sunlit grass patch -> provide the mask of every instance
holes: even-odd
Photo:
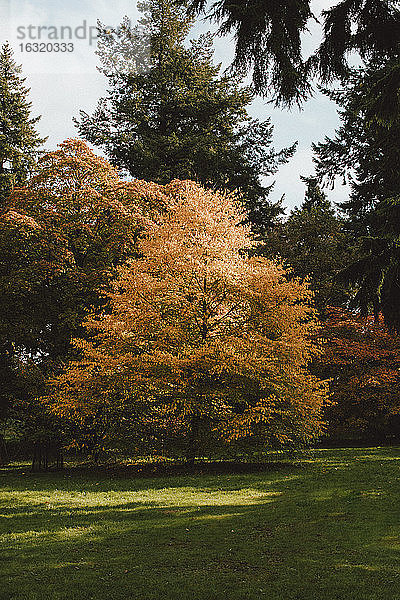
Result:
[[[181,600],[259,600],[397,600],[400,580],[400,477],[397,464],[399,448],[316,450],[294,469],[241,474],[212,475],[208,474],[146,478],[80,473],[21,474],[11,468],[1,470],[0,513],[0,600],[120,600]]]

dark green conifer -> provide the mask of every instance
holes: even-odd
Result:
[[[0,52],[0,205],[4,203],[12,189],[23,184],[29,176],[33,169],[38,155],[38,149],[45,142],[36,131],[35,126],[40,117],[31,118],[31,103],[27,99],[30,90],[25,87],[25,80],[21,75],[21,67],[16,64],[13,57],[13,52],[9,44],[4,43]]]
[[[270,176],[294,153],[295,145],[277,152],[271,147],[273,127],[268,119],[263,122],[250,118],[246,110],[253,98],[252,89],[241,86],[238,78],[220,74],[220,65],[213,65],[212,38],[208,33],[186,45],[185,41],[191,25],[184,7],[180,7],[172,0],[151,0],[140,7],[144,15],[138,26],[132,29],[126,19],[117,30],[103,30],[100,36],[99,54],[110,85],[108,97],[101,100],[92,116],[82,111],[77,123],[80,134],[90,142],[102,149],[113,164],[136,178],[149,180],[163,184],[175,179],[191,179],[213,189],[237,190],[244,200],[249,220],[257,234],[261,235],[275,220],[280,211],[279,205],[271,205],[268,197],[272,185],[265,185],[264,178]]]

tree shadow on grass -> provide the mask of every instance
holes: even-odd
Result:
[[[83,478],[73,482],[60,478],[28,477],[16,491],[18,506],[6,505],[1,512],[12,533],[4,536],[1,600],[105,600],[114,599],[250,600],[264,598],[273,600],[398,600],[400,528],[397,498],[400,492],[396,461],[399,451],[366,453],[332,453],[315,468],[295,469],[272,473],[191,476],[147,479],[110,479],[98,486],[96,481]],[[48,495],[48,503],[30,504],[33,483]],[[86,499],[80,492],[85,481],[91,487]],[[57,494],[67,494],[61,501]]]
[[[45,527],[42,536],[30,535],[16,539],[14,548],[19,554],[17,567],[11,553],[3,564],[4,576],[10,599],[41,598],[61,599],[72,598],[95,598],[100,600],[111,598],[179,598],[203,600],[225,598],[302,598],[343,598],[398,598],[387,583],[398,575],[398,549],[386,548],[384,559],[380,542],[387,531],[385,527],[364,526],[362,532],[349,513],[338,514],[337,503],[330,500],[314,500],[311,513],[302,506],[279,505],[282,497],[277,497],[267,504],[193,507],[184,509],[178,505],[166,508],[125,505],[104,510],[78,511],[71,526],[64,528],[62,521],[57,532]],[[35,589],[37,596],[29,596]]]
[[[12,466],[0,468],[0,489],[24,490],[31,491],[34,485],[36,490],[48,491],[61,490],[81,492],[85,490],[94,492],[119,491],[127,491],[145,489],[164,489],[167,485],[172,487],[195,486],[201,485],[205,482],[212,486],[220,487],[222,480],[229,490],[234,486],[236,481],[242,481],[243,476],[258,477],[262,481],[267,476],[282,473],[295,473],[304,469],[300,463],[286,462],[278,462],[272,463],[236,464],[235,468],[229,468],[233,463],[198,463],[193,470],[179,465],[167,468],[163,466],[151,468],[147,473],[140,469],[127,467],[122,469],[100,468],[86,469],[76,468],[38,473],[34,473],[20,467],[16,468]]]

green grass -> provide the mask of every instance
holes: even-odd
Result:
[[[0,596],[1,600],[111,600],[115,599],[160,600],[252,600],[264,598],[270,600],[400,600],[400,448],[370,449],[318,450],[300,464],[256,474],[210,475],[142,478],[76,473],[33,474],[10,468],[1,470],[0,485]]]

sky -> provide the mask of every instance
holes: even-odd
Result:
[[[64,139],[79,136],[71,118],[78,116],[80,110],[92,113],[99,98],[105,95],[108,80],[97,69],[95,30],[97,19],[108,26],[117,26],[126,14],[135,23],[139,15],[135,0],[53,0],[0,0],[0,38],[3,43],[7,39],[14,50],[16,62],[22,66],[27,85],[30,89],[33,116],[42,115],[37,127],[41,135],[48,136],[45,148],[52,150]],[[333,134],[339,123],[335,105],[328,99],[319,93],[306,102],[301,111],[296,108],[289,110],[277,109],[261,98],[256,98],[249,109],[250,116],[263,120],[270,117],[274,128],[274,146],[277,150],[298,141],[297,151],[293,158],[285,165],[267,183],[275,180],[275,186],[269,198],[276,200],[285,195],[284,205],[290,209],[300,204],[304,196],[304,184],[300,179],[300,175],[309,176],[313,171],[311,144]],[[215,60],[222,63],[224,68],[228,66],[233,55],[234,43],[232,38],[215,38]],[[311,23],[309,33],[304,39],[305,54],[310,53],[320,42],[320,30],[317,23]],[[334,190],[325,190],[333,202],[342,202],[348,193],[347,188],[338,182]],[[333,0],[314,0],[311,7],[316,15],[333,4]],[[191,32],[192,38],[212,28],[208,22],[198,21]],[[55,43],[65,43],[64,52],[54,52]],[[27,44],[40,44],[34,48],[44,52],[27,52]]]

